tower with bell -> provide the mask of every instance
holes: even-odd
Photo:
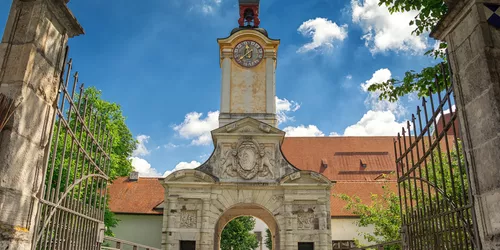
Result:
[[[240,17],[238,20],[239,27],[232,30],[229,37],[218,39],[220,51],[220,66],[222,71],[221,88],[221,98],[219,122],[221,127],[227,124],[246,117],[251,117],[273,126],[277,126],[275,97],[276,93],[275,88],[275,75],[277,51],[280,41],[276,39],[269,38],[266,30],[259,27],[260,23],[259,14],[259,6],[260,0],[239,0],[239,11]]]
[[[286,133],[277,128],[275,92],[275,79],[276,59],[279,40],[269,38],[266,30],[259,27],[259,0],[239,0],[239,27],[232,30],[229,37],[218,39],[220,54],[220,66],[222,70],[221,91],[221,104],[219,120],[220,127],[211,131],[214,149],[209,159],[195,169],[185,169],[176,171],[164,179],[165,192],[162,243],[162,249],[187,250],[197,249],[206,250],[221,250],[223,230],[230,220],[244,215],[257,217],[267,225],[272,236],[272,250],[297,250],[308,249],[331,250],[331,221],[329,217],[331,181],[320,173],[298,169],[285,158],[281,148]]]

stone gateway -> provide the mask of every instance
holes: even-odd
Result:
[[[331,248],[330,191],[333,183],[327,178],[317,172],[300,170],[288,162],[280,149],[286,133],[276,128],[275,79],[276,58],[279,42],[268,37],[266,30],[258,27],[260,21],[258,17],[259,1],[240,1],[240,20],[244,20],[240,27],[233,30],[228,38],[218,39],[222,72],[221,87],[221,111],[219,119],[220,127],[212,131],[212,137],[215,149],[209,159],[196,169],[182,170],[170,174],[164,181],[165,193],[162,238],[162,249],[182,249],[184,245],[190,245],[202,250],[218,250],[220,246],[220,236],[223,229],[228,222],[239,216],[249,215],[259,218],[267,224],[273,237],[273,250],[293,250],[302,249],[304,245],[309,249],[327,250]]]

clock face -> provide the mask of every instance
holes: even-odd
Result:
[[[253,67],[257,65],[262,61],[263,57],[263,49],[259,43],[250,40],[246,40],[241,42],[236,45],[233,51],[233,56],[235,61],[239,64],[244,67],[249,67],[247,68]]]

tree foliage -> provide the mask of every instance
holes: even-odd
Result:
[[[227,224],[224,228],[221,235],[221,250],[253,250],[259,246],[258,241],[255,234],[250,231],[254,228],[256,221],[252,216],[242,216],[234,219]]]
[[[380,243],[393,241],[401,239],[400,231],[401,223],[401,210],[399,202],[399,197],[387,186],[383,186],[384,193],[380,196],[373,193],[371,197],[371,204],[364,203],[359,197],[355,196],[351,197],[342,193],[336,196],[347,202],[346,209],[350,211],[354,214],[360,217],[358,224],[359,227],[367,227],[373,224],[374,228],[374,233],[360,233],[361,236],[368,241],[376,244]],[[359,245],[359,240],[355,243]],[[399,248],[390,248],[394,250]]]
[[[406,191],[408,199],[400,201],[399,196],[386,185],[383,188],[383,195],[372,194],[371,199],[371,204],[364,202],[357,196],[350,196],[343,194],[334,195],[347,202],[346,209],[359,216],[358,226],[365,227],[372,225],[374,229],[373,233],[360,233],[363,238],[374,244],[400,240],[401,238],[400,231],[402,223],[401,218],[401,213],[406,214],[412,214],[413,212],[440,206],[444,209],[450,210],[462,206],[467,205],[469,201],[468,192],[468,184],[464,158],[462,151],[462,145],[461,141],[457,141],[454,147],[450,143],[450,154],[445,153],[447,150],[436,148],[428,157],[426,163],[420,166],[422,171],[418,171],[418,175],[423,179],[428,181],[431,185],[427,186],[424,182],[414,181],[413,179],[409,179],[401,184],[401,188]],[[433,228],[428,228],[428,230],[447,230],[447,225],[438,225]],[[448,239],[457,240],[458,237],[465,237],[459,233],[453,232]],[[384,249],[387,250],[393,250],[400,249],[399,246],[391,246]],[[444,223],[440,219],[436,223]],[[461,222],[457,221],[457,226]],[[428,226],[433,224],[424,224]]]
[[[436,77],[441,75],[442,66],[440,64],[427,67],[418,72],[414,70],[407,71],[402,79],[391,79],[386,82],[377,83],[372,85],[367,90],[380,93],[379,99],[394,102],[401,97],[411,93],[417,93],[419,97],[425,96],[429,95],[429,90],[434,93],[443,89],[449,82],[447,78],[438,77],[438,81],[434,82]],[[418,36],[431,31],[442,17],[448,10],[444,0],[380,0],[378,5],[384,5],[388,8],[390,13],[414,11],[418,11],[418,15],[415,16],[414,20],[410,21],[409,25],[415,25],[416,27],[413,34]],[[441,42],[438,48],[429,50],[425,54],[443,62],[444,69],[448,70],[448,62],[444,51],[447,47],[446,43]]]
[[[48,171],[53,173],[52,180],[46,179],[46,186],[56,190],[59,186],[59,192],[65,192],[69,185],[74,180],[82,179],[87,175],[95,171],[88,158],[84,158],[84,152],[78,153],[77,141],[79,141],[92,160],[102,169],[109,167],[109,180],[111,181],[120,176],[127,176],[133,169],[129,159],[137,143],[126,124],[121,108],[118,104],[103,100],[101,92],[92,86],[75,97],[75,105],[71,112],[68,107],[69,103],[66,101],[64,112],[70,128],[70,131],[57,120],[54,127],[53,138]],[[69,197],[79,200],[90,206],[100,203],[99,197],[99,191],[105,187],[103,180],[95,177],[85,179],[71,190]],[[106,228],[105,235],[114,236],[111,229],[119,223],[114,214],[110,212],[107,199],[105,205],[104,221]],[[108,141],[113,141],[109,153],[111,161],[107,165],[100,154],[96,146],[91,143],[92,137],[99,141],[103,149]],[[86,130],[78,119],[84,119],[86,126],[90,132]],[[76,110],[78,110],[81,118],[78,117]],[[105,127],[108,134],[103,133]],[[73,140],[71,133],[77,138]]]
[[[266,230],[266,236],[265,243],[266,247],[270,250],[272,250],[272,246],[273,244],[272,239],[272,235],[268,227]]]

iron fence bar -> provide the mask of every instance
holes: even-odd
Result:
[[[100,172],[104,175],[104,173],[100,169],[92,158],[85,150],[81,150],[89,162],[90,163]],[[69,131],[70,136],[74,138],[77,136],[72,132],[74,131]],[[67,121],[63,119],[63,123],[64,125],[68,125],[68,123]],[[81,143],[77,141],[76,142],[79,147],[81,147]],[[60,113],[62,112],[58,110],[57,112]]]
[[[428,122],[437,119],[439,116],[439,111],[436,112],[433,112],[431,117],[430,115],[430,119],[429,121],[429,117],[426,116],[426,125],[422,128],[423,132],[423,135],[422,133],[419,135],[415,137],[422,141],[424,136],[425,138],[425,133],[430,132],[430,130],[433,126],[432,122]],[[414,145],[409,145],[409,147],[398,157],[401,158],[405,156],[410,153],[409,149],[414,147]],[[446,101],[442,101],[444,102],[438,104],[437,109],[442,109],[446,103]],[[422,101],[422,105],[425,109],[426,105],[427,102],[423,96]],[[432,96],[432,91],[430,95],[429,96],[429,100]],[[448,91],[453,92],[452,90],[448,90]],[[427,111],[425,111],[425,112],[427,116]],[[432,90],[427,90],[430,91]]]
[[[440,139],[436,145],[438,154],[439,165],[441,173],[441,180],[443,185],[443,189],[444,193],[443,198],[446,199],[449,197],[447,193],[447,190],[446,181],[444,177],[444,172],[445,174],[443,163],[441,146],[440,141]],[[445,107],[438,107],[437,112],[434,105],[434,99],[432,95],[432,92],[429,88],[429,93],[432,113],[435,114],[437,113]],[[453,241],[451,234],[448,234],[448,243],[449,249],[453,249],[452,241]],[[448,215],[444,220],[447,227],[451,224],[451,221]],[[432,119],[432,122],[435,128],[438,128],[436,119]],[[435,82],[436,87],[438,84],[438,79],[436,75]],[[446,130],[443,129],[443,134],[447,135],[446,134]],[[447,206],[443,199],[443,206]],[[443,116],[443,122],[445,118]],[[442,105],[442,103],[439,104]]]
[[[450,174],[451,184],[452,187],[456,187],[455,182],[453,167],[453,163],[451,158],[451,154],[448,136],[444,136],[445,142],[447,161],[448,159],[448,170]],[[458,197],[455,188],[451,188],[454,200],[458,198],[458,202],[461,207],[463,205],[461,197],[462,196]],[[461,216],[457,213],[452,215],[452,220],[453,224],[457,223],[458,225],[459,221],[458,216]],[[443,123],[443,127],[447,125],[446,122],[444,111],[442,108],[440,113],[442,118]],[[449,124],[453,124],[455,120],[452,115],[451,111],[453,107],[448,105],[450,110],[450,119]],[[463,238],[458,236],[458,243],[463,250]],[[443,100],[439,91],[438,94],[438,99],[441,103]],[[447,101],[451,98],[448,94],[445,97]],[[446,73],[442,76],[446,79]],[[455,137],[455,144],[458,143]],[[457,168],[462,168],[459,164]],[[443,68],[441,72],[445,72]],[[457,238],[457,235],[454,236]],[[462,175],[461,178],[462,180]]]
[[[473,249],[477,246],[477,226],[474,222],[475,214],[472,193],[470,186],[469,170],[466,166],[467,158],[462,159],[464,151],[460,148],[456,122],[457,116],[451,99],[454,95],[452,82],[447,82],[441,91],[438,83],[442,80],[447,81],[452,78],[441,64],[441,72],[435,75],[434,87],[439,90],[433,96],[432,89],[428,89],[429,97],[422,99],[423,110],[417,105],[418,123],[415,114],[398,135],[394,142],[399,200],[401,208],[402,231],[402,241],[405,249]],[[446,105],[451,110],[445,112]]]
[[[405,212],[406,213],[402,214],[401,218],[405,225],[408,224],[408,216],[406,216],[408,213],[408,209],[406,189],[404,187],[403,189],[403,193],[404,197],[405,205],[404,203]],[[397,141],[400,155],[402,153],[401,138],[401,136],[398,132],[398,137]],[[402,163],[402,158],[399,159],[398,160],[398,165],[401,166],[401,174],[405,173],[404,172],[404,163]],[[409,235],[411,232],[409,228],[409,227],[404,228],[408,231],[404,232]],[[405,242],[405,244],[410,244],[410,242]],[[405,186],[405,183],[403,181],[403,187]],[[398,189],[400,190],[401,188],[399,185]],[[398,155],[397,152],[396,150],[396,155]],[[401,159],[401,163],[399,160]],[[401,197],[400,195],[400,199],[401,201]],[[403,210],[401,207],[401,211]],[[406,239],[409,240],[410,238]],[[400,182],[399,179],[398,182]]]
[[[104,221],[104,211],[106,207],[106,190],[111,159],[108,152],[113,148],[109,145],[112,141],[111,135],[100,115],[89,103],[82,84],[77,92],[77,87],[79,80],[77,71],[72,77],[73,60],[69,59],[66,63],[66,54],[64,60],[57,96],[53,104],[55,111],[52,115],[52,123],[49,134],[49,146],[45,152],[42,189],[36,194],[40,201],[40,205],[37,210],[33,249],[97,249],[100,245],[97,238],[100,226]],[[90,109],[90,115],[86,114]]]

